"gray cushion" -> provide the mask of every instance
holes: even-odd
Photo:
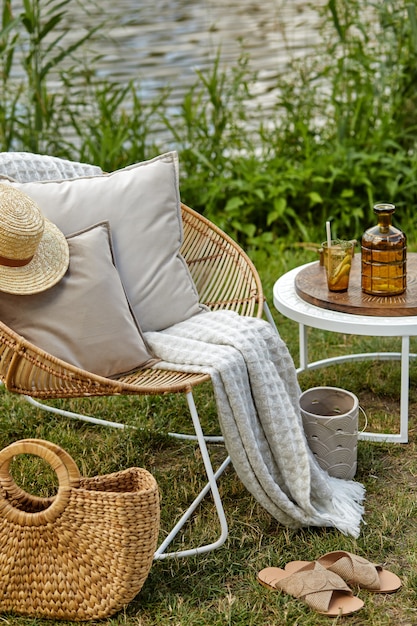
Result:
[[[117,270],[114,265],[108,223],[101,223],[82,232],[69,236],[70,263],[68,271],[60,282],[50,289],[38,294],[25,296],[0,293],[0,317],[4,323],[38,347],[59,358],[78,367],[100,375],[110,377],[158,362],[149,351],[129,307]]]
[[[106,219],[110,222],[116,265],[134,313],[143,331],[157,331],[189,318],[202,310],[194,283],[180,251],[183,238],[179,191],[178,158],[176,152],[170,152],[148,161],[136,164],[109,174],[65,180],[22,183],[2,183],[16,185],[36,201],[45,215],[67,235]]]

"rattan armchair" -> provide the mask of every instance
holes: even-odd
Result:
[[[207,445],[211,441],[220,442],[222,437],[205,437],[202,430],[192,391],[195,386],[211,379],[208,375],[167,371],[157,367],[146,369],[115,379],[104,378],[80,369],[62,361],[38,348],[0,322],[0,379],[10,392],[24,395],[29,402],[48,411],[94,423],[123,429],[125,425],[71,412],[44,404],[42,400],[60,398],[77,398],[91,396],[134,395],[145,395],[185,393],[195,432],[192,436],[169,433],[174,436],[190,438],[196,440],[200,448],[208,481],[196,499],[170,532],[155,553],[155,560],[173,556],[188,556],[219,548],[225,541],[228,534],[228,527],[216,481],[231,461],[228,456],[217,470],[213,469]],[[227,235],[204,217],[186,206],[182,205],[184,237],[182,252],[196,285],[201,301],[211,309],[231,309],[242,315],[261,317],[265,311],[270,323],[274,323],[264,300],[261,282],[254,265],[242,249]],[[168,547],[209,491],[211,491],[220,524],[220,536],[215,542],[187,550],[168,552]]]

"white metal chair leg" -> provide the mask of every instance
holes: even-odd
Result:
[[[51,406],[40,402],[36,400],[30,396],[24,395],[23,397],[31,404],[36,407],[51,413],[56,414],[74,419],[76,419],[97,425],[105,426],[115,428],[121,429],[130,428],[134,428],[122,423],[114,422],[69,411]]]
[[[217,480],[224,471],[230,462],[230,457],[227,457],[218,470],[214,472],[208,451],[205,437],[203,433],[193,396],[191,391],[186,394],[187,400],[205,468],[208,480],[209,481],[163,542],[156,551],[154,555],[155,560],[173,557],[183,557],[196,555],[211,551],[216,549],[223,545],[227,538],[228,534],[228,526],[217,484]],[[184,525],[189,519],[206,495],[211,490],[220,525],[220,536],[215,542],[186,550],[171,552],[166,552],[167,548]]]
[[[268,304],[266,301],[264,301],[263,308],[264,313],[267,320],[272,326],[279,335],[279,333],[276,324]]]
[[[191,556],[208,552],[221,547],[227,538],[228,532],[227,524],[222,504],[221,511],[217,510],[221,528],[221,534],[218,540],[212,543],[182,551],[166,552],[166,550],[205,497],[212,488],[211,484],[207,483],[192,504],[183,515],[158,548],[154,554],[154,560],[161,560],[166,558]],[[214,474],[215,481],[219,478],[231,461],[229,455]]]

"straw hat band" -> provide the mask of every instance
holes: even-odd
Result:
[[[10,267],[22,267],[26,265],[31,262],[34,256],[34,255],[31,256],[25,259],[13,259],[5,257],[4,257],[0,255],[0,265]]]

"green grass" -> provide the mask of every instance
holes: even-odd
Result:
[[[147,626],[159,624],[217,626],[321,625],[328,622],[288,595],[268,591],[256,582],[257,571],[269,565],[284,566],[288,560],[311,559],[331,550],[346,549],[383,564],[402,578],[404,587],[395,595],[377,595],[361,590],[357,592],[366,605],[356,616],[349,617],[346,623],[363,626],[408,625],[416,623],[417,559],[417,523],[415,496],[417,477],[416,395],[411,384],[410,441],[407,445],[359,442],[357,480],[363,482],[367,490],[365,519],[359,538],[346,537],[334,529],[308,528],[294,530],[282,527],[247,492],[231,466],[220,480],[220,488],[230,528],[230,535],[225,545],[214,552],[196,557],[155,562],[141,591],[125,610],[103,622],[107,624]],[[183,396],[135,398],[94,398],[58,404],[113,420],[124,421],[139,428],[123,431],[89,425],[43,412],[3,390],[0,395],[0,442],[2,446],[25,437],[38,437],[54,441],[69,451],[85,475],[101,474],[132,466],[146,467],[156,477],[161,493],[161,538],[205,482],[200,456],[194,443],[176,441],[166,435],[168,430],[190,431],[190,420]],[[384,430],[387,425],[398,431],[399,407],[399,370],[394,362],[388,366],[364,362],[309,372],[299,377],[303,389],[320,383],[344,387],[356,393],[369,418],[372,429]],[[376,350],[377,340],[312,331],[310,336],[311,356],[319,358],[324,352],[335,354],[357,349]],[[176,548],[186,548],[196,542],[207,542],[217,538],[217,524],[209,496],[176,543]],[[257,259],[269,301],[274,280],[291,265],[310,260],[312,253],[305,250],[294,255],[290,251],[281,258],[264,263]],[[50,476],[28,462],[15,474],[18,482],[24,481],[25,488],[37,493],[49,493],[54,488]],[[211,386],[208,382],[195,392],[206,432],[211,434],[219,432]],[[280,331],[297,362],[297,325],[274,313]],[[8,615],[2,619],[15,625],[40,624],[44,621]],[[214,462],[221,462],[225,453],[222,444],[211,447]],[[413,365],[412,380],[416,373]]]

